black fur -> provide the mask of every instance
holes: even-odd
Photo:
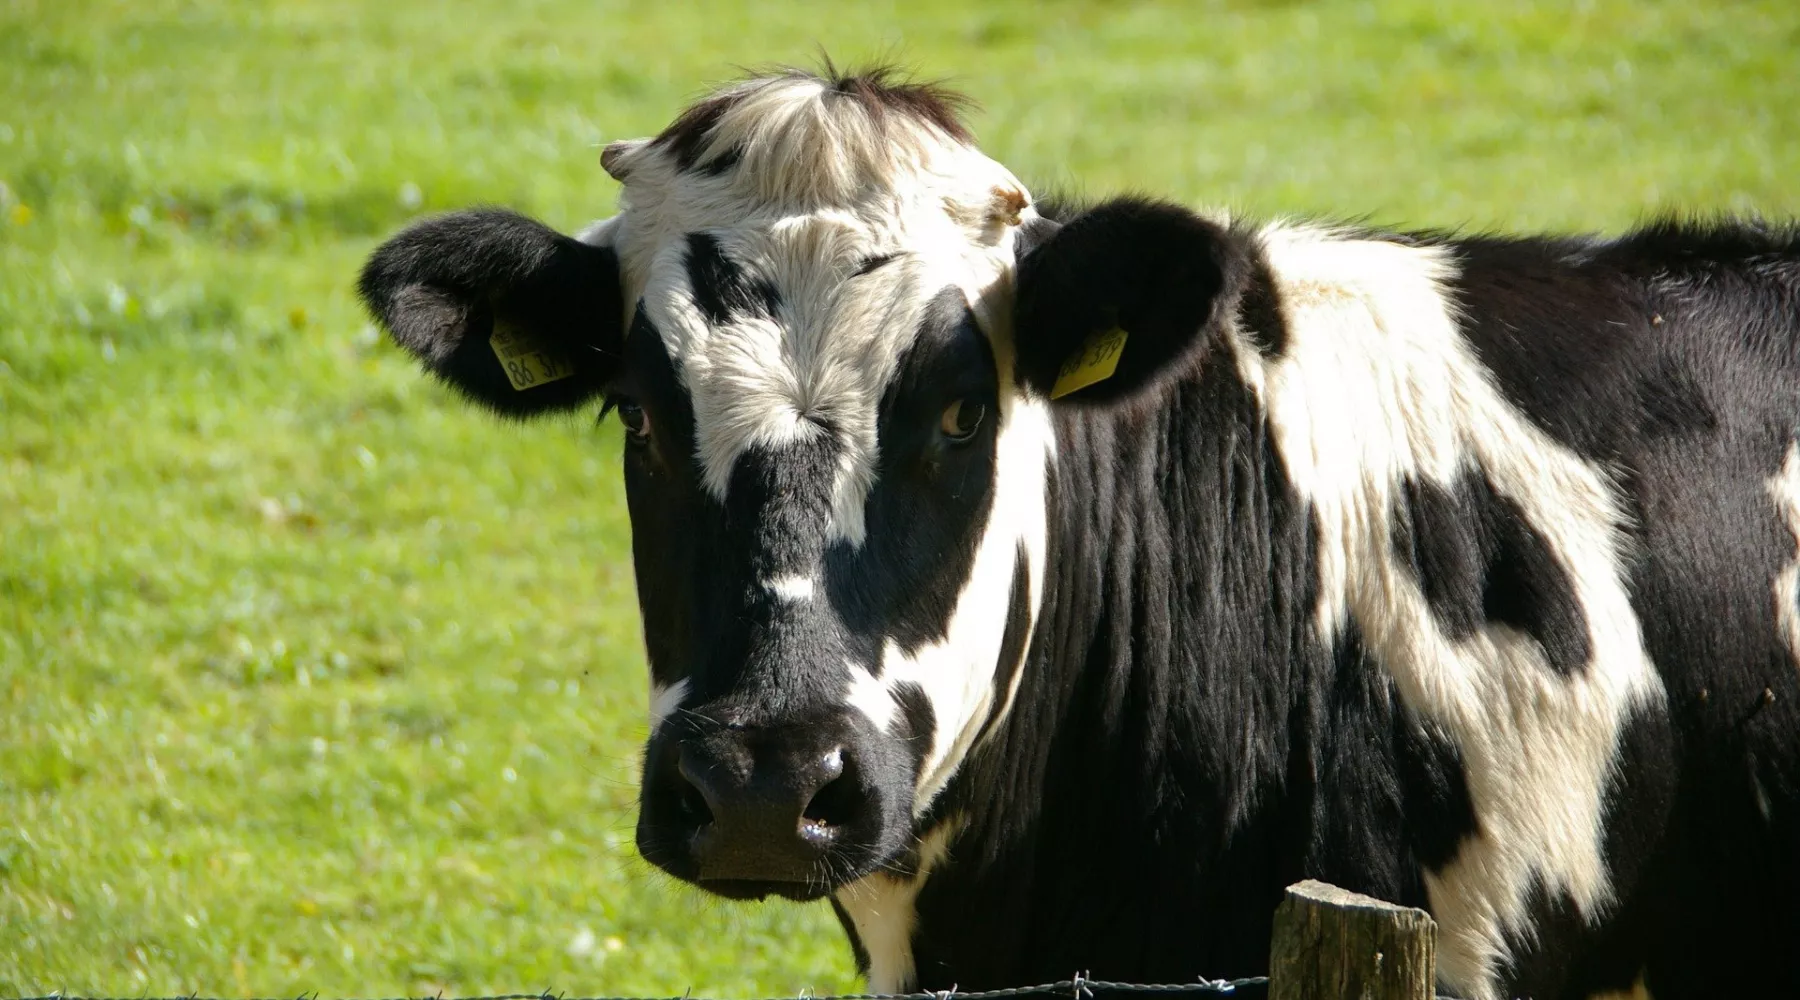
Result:
[[[711,324],[720,325],[742,316],[773,318],[780,304],[778,291],[768,281],[748,275],[740,265],[725,254],[716,236],[708,233],[693,233],[688,236],[687,270],[696,303]]]
[[[1451,640],[1465,640],[1486,623],[1505,624],[1537,638],[1553,671],[1566,675],[1585,668],[1591,654],[1586,620],[1566,570],[1547,541],[1512,500],[1499,493],[1483,474],[1470,470],[1450,490],[1429,481],[1407,480],[1394,513],[1394,546],[1402,561],[1412,569],[1434,614]]]
[[[496,209],[478,209],[443,215],[416,223],[380,246],[364,267],[357,287],[366,306],[399,345],[417,357],[430,372],[475,401],[507,416],[525,417],[582,406],[602,391],[620,365],[622,316],[617,257],[610,249],[588,246],[518,214]],[[488,340],[498,323],[527,336],[544,355],[573,375],[520,390],[514,389]]]
[[[1212,340],[1207,336],[1253,277],[1254,261],[1245,239],[1174,205],[1137,199],[1117,199],[1070,217],[1025,255],[1019,267],[1016,312],[1017,378],[1040,395],[1049,395],[1066,360],[1078,353],[1091,337],[1117,326],[1128,332],[1125,347],[1113,376],[1067,396],[1072,401],[1103,403],[1148,392],[1188,372],[1203,359]]]

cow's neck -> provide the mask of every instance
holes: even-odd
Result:
[[[939,808],[963,829],[917,896],[910,986],[983,988],[1070,975],[1076,968],[1034,968],[1032,956],[1057,955],[1114,975],[1173,977],[1260,960],[1267,946],[1259,934],[1215,923],[1214,906],[1258,893],[1287,846],[1254,836],[1279,796],[1287,755],[1289,668],[1317,653],[1300,609],[1311,606],[1308,519],[1279,472],[1260,407],[1238,378],[1228,350],[1220,347],[1195,376],[1164,390],[1164,398],[1132,411],[1078,411],[1061,418],[1052,492],[1045,596],[1018,698],[1005,726],[971,760]]]

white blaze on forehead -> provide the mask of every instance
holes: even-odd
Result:
[[[713,127],[703,151],[734,149],[739,163],[725,171],[679,170],[673,151],[655,143],[620,147],[609,167],[626,177],[622,212],[607,234],[620,256],[626,303],[642,302],[691,398],[701,479],[713,497],[723,500],[734,462],[745,450],[830,435],[837,446],[831,538],[861,544],[864,501],[875,477],[879,402],[932,299],[945,287],[958,287],[989,330],[994,292],[1011,268],[1013,233],[1029,195],[1005,168],[930,123],[893,111],[879,115],[811,78],[750,81],[728,93],[739,95]],[[696,308],[685,264],[689,234],[708,232],[736,265],[776,290],[780,302],[774,316],[735,316],[715,325]],[[876,256],[896,256],[895,262],[868,274],[855,274],[860,264]]]

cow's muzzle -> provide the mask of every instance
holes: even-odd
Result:
[[[747,714],[723,707],[685,712],[683,722],[657,735],[648,748],[637,837],[642,856],[667,871],[718,895],[745,900],[775,894],[797,899],[818,898],[859,873],[879,851],[885,827],[883,801],[893,796],[879,786],[880,767],[869,766],[880,754],[847,716],[836,714],[801,722],[763,724],[747,721]]]

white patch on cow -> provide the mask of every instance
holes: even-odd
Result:
[[[738,167],[719,173],[678,169],[672,152],[654,143],[620,145],[608,151],[608,169],[625,179],[620,214],[608,234],[621,259],[624,300],[644,305],[678,370],[692,402],[702,482],[722,502],[734,463],[743,452],[829,433],[836,438],[839,465],[833,486],[832,539],[862,544],[863,504],[875,478],[879,402],[931,299],[946,285],[960,287],[981,318],[1011,269],[1013,238],[1029,195],[1006,168],[927,122],[901,114],[872,115],[854,100],[833,99],[825,82],[795,75],[747,81],[722,93],[736,102],[718,118],[700,159],[730,148],[742,154]],[[688,233],[711,232],[731,259],[779,290],[782,305],[776,318],[738,317],[715,327],[695,307],[684,263]],[[898,255],[895,264],[855,276],[859,263],[877,255]]]
[[[863,667],[853,663],[846,663],[850,679],[844,702],[864,715],[884,734],[888,731],[898,707],[887,686]]]
[[[1505,401],[1458,332],[1441,283],[1455,268],[1445,252],[1276,223],[1261,233],[1291,338],[1284,356],[1265,360],[1252,349],[1239,350],[1244,377],[1265,402],[1288,476],[1317,513],[1320,632],[1336,638],[1353,618],[1410,708],[1448,732],[1461,751],[1479,829],[1446,867],[1425,877],[1439,927],[1441,980],[1476,1000],[1495,998],[1494,971],[1507,954],[1507,936],[1531,938],[1525,897],[1532,886],[1568,895],[1591,923],[1614,901],[1601,846],[1604,797],[1622,725],[1632,712],[1661,701],[1664,691],[1644,651],[1622,571],[1624,517],[1604,472],[1559,445]],[[1470,467],[1483,470],[1499,493],[1515,502],[1560,558],[1587,621],[1593,658],[1575,677],[1555,674],[1535,639],[1504,626],[1489,626],[1458,642],[1444,635],[1411,572],[1394,558],[1391,511],[1406,476],[1450,486]]]
[[[1795,663],[1800,667],[1800,443],[1789,444],[1781,470],[1767,481],[1767,487],[1774,500],[1779,516],[1796,540],[1796,554],[1776,576],[1773,586],[1777,625]]]
[[[791,602],[811,601],[815,595],[815,583],[811,578],[798,576],[784,576],[765,581],[763,585],[768,592],[782,601]]]
[[[922,838],[918,848],[920,863],[918,874],[904,879],[881,871],[840,887],[833,896],[848,916],[870,961],[865,980],[869,992],[887,994],[911,992],[917,984],[911,937],[916,926],[916,899],[931,871],[944,860],[958,824],[954,819],[941,824]]]
[[[1047,537],[1044,485],[1055,445],[1048,407],[1041,399],[1011,395],[1001,401],[1002,425],[996,445],[995,494],[969,575],[960,588],[943,639],[908,651],[891,640],[884,647],[880,679],[851,663],[846,699],[886,733],[899,706],[891,693],[900,683],[910,683],[922,690],[934,716],[932,742],[923,755],[913,803],[914,815],[922,815],[955,773],[990,720],[999,721],[1009,712],[1024,673],[1022,664],[999,663],[1011,608],[1012,584],[1021,548],[1027,557],[1026,638],[1017,655],[1025,657],[1043,586]],[[999,706],[994,703],[994,678],[1000,671],[1011,671],[1010,683]]]
[[[1025,625],[1029,637],[1042,592],[1047,533],[1045,485],[1055,439],[1046,402],[1010,393],[1001,403],[1003,423],[996,446],[995,493],[970,572],[958,594],[943,640],[919,646],[910,653],[890,640],[883,654],[883,682],[890,686],[909,681],[924,691],[935,721],[933,745],[923,758],[914,797],[914,815],[922,814],[953,776],[990,718],[998,720],[1009,710],[1024,670],[1015,670],[1003,703],[995,706],[993,689],[996,672],[1011,666],[998,663],[1011,610],[1012,583],[1022,547],[1028,560],[1026,607],[1033,620]]]
[[[663,721],[680,709],[689,689],[689,681],[683,678],[670,685],[652,684],[649,705],[650,727],[653,734]]]

